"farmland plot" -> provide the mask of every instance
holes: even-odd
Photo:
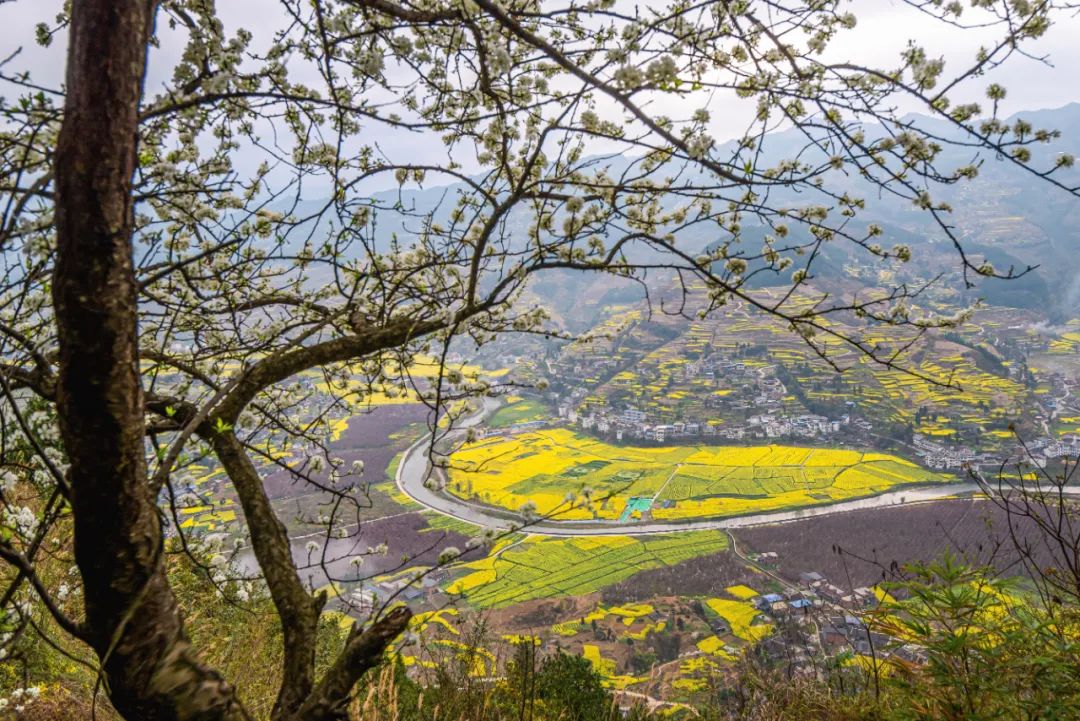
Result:
[[[563,429],[553,429],[507,437],[490,438],[464,447],[453,456],[449,490],[460,497],[514,510],[531,503],[537,512],[563,520],[631,520],[650,514],[656,520],[732,516],[764,511],[788,509],[875,495],[905,484],[940,482],[948,480],[899,457],[851,450],[784,446],[724,447],[673,446],[654,448],[613,446]]]
[[[705,531],[670,535],[641,537],[621,536],[599,536],[565,539],[532,537],[496,548],[487,558],[462,565],[460,575],[446,587],[448,592],[462,595],[471,605],[482,608],[498,608],[534,599],[588,594],[624,580],[641,571],[672,565],[691,558],[719,552],[727,547],[727,538],[722,532]]]

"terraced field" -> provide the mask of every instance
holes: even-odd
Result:
[[[454,455],[448,490],[460,497],[514,510],[533,503],[537,512],[564,520],[606,519],[627,521],[649,513],[657,521],[730,516],[803,507],[875,495],[903,485],[948,480],[898,457],[880,453],[784,446],[722,447],[679,446],[651,448],[613,446],[563,429],[554,429],[508,437],[499,437],[468,445]],[[592,503],[583,503],[580,494],[588,488]]]
[[[901,328],[869,329],[839,317],[824,321],[831,329],[885,355],[897,353],[898,368],[872,362],[844,344],[831,344],[827,350],[830,360],[847,372],[840,375],[787,326],[749,310],[745,304],[733,303],[708,318],[676,323],[665,318],[636,318],[623,333],[607,344],[587,349],[568,346],[561,368],[618,367],[618,373],[579,379],[589,392],[579,411],[615,411],[628,406],[648,413],[651,423],[697,422],[726,427],[742,422],[741,405],[752,400],[751,387],[725,371],[708,372],[697,364],[715,355],[739,362],[754,379],[782,375],[787,394],[779,399],[781,413],[789,415],[808,413],[837,417],[846,402],[854,402],[861,414],[872,423],[911,427],[923,435],[993,451],[1011,441],[1007,426],[1030,415],[1032,403],[1023,370],[1016,367],[1017,354],[1041,347],[1043,352],[1031,352],[1029,365],[1044,379],[1052,372],[1072,373],[1080,344],[1080,321],[1070,321],[1059,335],[1042,339],[1033,327],[1038,317],[1028,311],[998,307],[981,308],[971,321],[947,332],[919,335]],[[762,290],[760,299],[778,303],[783,298],[774,290]],[[789,298],[792,309],[809,307],[810,297]],[[948,314],[950,305],[934,303],[926,309]]]
[[[517,542],[505,541],[485,559],[461,565],[461,575],[447,587],[449,592],[463,595],[471,605],[482,608],[497,608],[538,598],[584,595],[621,581],[641,571],[681,562],[690,558],[719,552],[727,547],[727,537],[719,530],[643,537],[617,536],[600,536],[565,539],[526,538]]]

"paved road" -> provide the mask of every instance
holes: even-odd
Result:
[[[851,511],[927,502],[953,496],[982,492],[977,483],[957,482],[887,492],[876,496],[788,511],[766,512],[742,516],[681,521],[657,521],[645,522],[542,520],[531,523],[525,530],[534,535],[569,537],[615,535],[643,535],[695,530],[729,529],[788,522]],[[425,437],[407,449],[397,471],[395,480],[399,489],[421,505],[450,517],[482,527],[503,531],[522,527],[526,523],[521,516],[512,512],[466,501],[434,487],[425,486],[425,479],[436,478],[440,471],[430,472],[427,453],[430,437]],[[446,437],[448,441],[460,440],[468,428],[477,425],[499,405],[495,399],[484,398],[484,408],[458,423],[458,428]],[[1074,494],[1080,489],[1070,489]]]

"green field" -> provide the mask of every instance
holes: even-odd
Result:
[[[522,398],[499,408],[488,421],[489,428],[505,428],[518,423],[544,419],[549,416],[549,410],[538,401]]]
[[[624,580],[641,571],[678,563],[688,559],[721,551],[727,548],[727,537],[720,531],[703,531],[668,535],[634,537],[626,536],[599,536],[564,539],[531,537],[515,541],[508,540],[497,546],[487,558],[463,565],[459,577],[447,587],[450,592],[462,594],[471,605],[483,608],[498,608],[534,599],[588,594]]]

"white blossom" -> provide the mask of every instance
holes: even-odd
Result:
[[[696,159],[704,158],[712,148],[714,141],[712,137],[704,133],[696,133],[687,140],[687,152],[690,157]]]

